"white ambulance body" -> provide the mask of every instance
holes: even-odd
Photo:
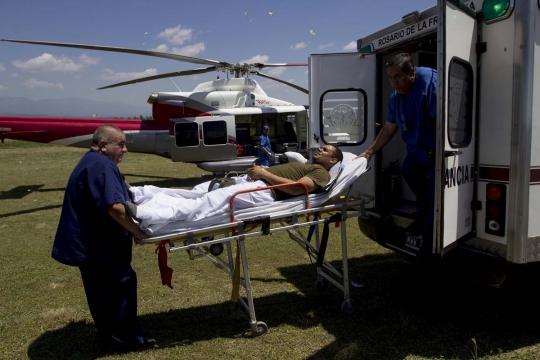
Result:
[[[310,148],[333,143],[343,150],[359,154],[369,146],[386,120],[387,102],[393,91],[387,78],[385,64],[393,55],[405,52],[410,53],[416,65],[438,69],[435,164],[436,168],[433,244],[427,252],[443,255],[457,246],[506,259],[510,263],[521,264],[540,261],[540,2],[530,0],[438,1],[437,5],[424,11],[407,14],[400,22],[358,40],[357,53],[311,55],[309,66],[310,116]],[[405,230],[415,210],[415,197],[397,171],[391,171],[393,164],[402,164],[407,152],[399,131],[391,141],[370,160],[371,170],[364,175],[357,186],[357,191],[375,197],[360,223],[361,230],[385,247],[417,256],[420,252],[421,238],[409,235]],[[384,209],[390,213],[397,232],[384,230]]]

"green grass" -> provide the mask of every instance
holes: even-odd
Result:
[[[421,262],[387,250],[362,236],[355,221],[347,221],[351,281],[365,286],[350,289],[359,309],[348,317],[340,311],[343,294],[332,286],[322,294],[315,290],[315,269],[302,249],[282,233],[246,240],[257,319],[267,323],[270,329],[264,337],[252,337],[245,315],[237,312],[229,301],[231,287],[226,275],[203,259],[190,260],[185,252],[169,254],[169,264],[174,270],[173,289],[161,286],[154,245],[134,246],[133,264],[139,278],[139,312],[141,321],[148,333],[157,338],[160,347],[140,353],[108,353],[99,351],[94,327],[88,309],[78,269],[59,264],[49,256],[59,217],[65,184],[72,169],[86,150],[8,141],[0,146],[0,331],[0,359],[11,359],[282,359],[540,359],[540,325],[538,286],[538,270],[526,268],[509,277],[509,283],[498,289],[489,288],[469,280],[471,268],[463,257],[446,262]],[[167,159],[149,155],[128,153],[120,167],[131,185],[151,184],[168,187],[189,187],[209,178],[207,173],[190,164],[173,163]],[[332,229],[327,258],[339,266],[340,250],[339,229]]]

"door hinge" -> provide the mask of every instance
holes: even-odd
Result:
[[[482,210],[482,202],[477,200],[473,200],[472,202],[471,200],[471,210],[474,211],[478,211]]]
[[[485,42],[480,42],[476,44],[476,53],[479,54],[483,53],[487,51],[487,43]]]

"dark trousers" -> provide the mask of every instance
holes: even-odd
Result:
[[[417,198],[418,220],[422,222],[422,231],[423,239],[431,242],[433,235],[434,203],[435,179],[435,166],[434,162],[425,163],[417,160],[408,155],[405,159],[401,168],[401,173],[406,182]]]
[[[129,264],[121,265],[88,264],[79,267],[90,311],[99,333],[100,341],[105,345],[116,345],[129,348],[135,347],[145,339],[137,318],[137,279],[136,274]]]

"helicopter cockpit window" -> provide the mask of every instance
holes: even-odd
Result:
[[[205,145],[216,145],[227,144],[228,137],[227,136],[227,125],[226,121],[207,121],[203,123],[203,140]]]
[[[360,89],[352,90],[331,90],[324,93],[320,104],[321,108],[320,110],[321,118],[320,123],[323,140],[325,144],[346,145],[357,145],[363,143],[366,138],[366,114],[367,110],[365,106],[366,102],[366,95],[364,91]]]
[[[199,125],[193,122],[189,122],[183,123],[175,123],[175,142],[177,147],[198,146],[199,144]]]

